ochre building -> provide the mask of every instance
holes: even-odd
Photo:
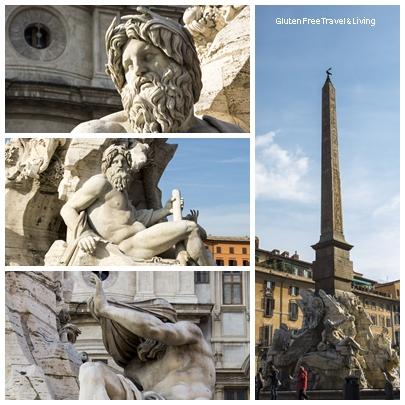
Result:
[[[250,247],[250,242],[249,237],[217,236],[209,235],[205,243],[208,249],[212,255],[215,261],[217,266],[249,266],[250,262],[250,255],[249,251]]]

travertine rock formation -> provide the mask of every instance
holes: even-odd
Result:
[[[34,265],[43,264],[43,258],[51,243],[63,232],[64,224],[59,216],[59,212],[63,202],[58,199],[57,188],[63,176],[63,157],[66,144],[65,139],[47,138],[17,138],[7,143],[5,149],[5,169],[6,173],[5,186],[5,197],[6,253],[6,263],[12,265]]]
[[[249,84],[250,74],[250,10],[248,6],[194,6],[185,11],[183,18],[187,28],[193,37],[201,64],[203,86],[200,99],[195,106],[195,113],[202,115],[210,115],[227,122],[231,122],[241,127],[244,131],[249,132],[250,124],[250,88]]]
[[[79,390],[77,377],[81,361],[79,355],[72,344],[79,332],[75,326],[68,323],[68,318],[60,315],[66,312],[62,284],[60,280],[61,272],[6,272],[6,321],[5,345],[6,383],[6,399],[77,399]]]

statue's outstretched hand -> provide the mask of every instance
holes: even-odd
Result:
[[[99,238],[94,236],[89,235],[81,238],[78,242],[78,246],[79,246],[81,250],[88,254],[93,254],[96,249],[96,245]]]
[[[199,214],[199,210],[190,210],[190,213],[185,216],[184,219],[192,221],[196,223],[197,223],[198,218]]]
[[[94,307],[94,311],[96,315],[101,315],[103,311],[108,305],[108,303],[102,286],[102,282],[98,276],[94,275],[93,276],[90,281],[95,284],[95,292],[93,297]]]

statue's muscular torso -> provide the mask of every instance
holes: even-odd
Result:
[[[213,391],[215,382],[215,367],[213,362],[211,349],[205,340],[202,335],[198,343],[179,346],[168,346],[164,355],[161,359],[150,361],[144,363],[136,359],[125,368],[125,375],[134,380],[138,381],[142,386],[144,391],[155,391],[162,395],[167,399],[187,399],[191,400],[200,399],[211,399],[213,395]]]
[[[121,192],[115,189],[108,181],[104,175],[96,175],[91,180],[99,183],[98,188],[102,190],[92,204],[87,209],[90,225],[101,237],[117,245],[126,239],[145,229],[143,224],[135,220],[135,210],[128,197],[126,191]]]

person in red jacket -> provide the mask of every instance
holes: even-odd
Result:
[[[306,393],[308,384],[308,373],[306,369],[302,366],[300,366],[297,376],[297,395],[299,400],[305,399],[307,401],[308,397]]]

